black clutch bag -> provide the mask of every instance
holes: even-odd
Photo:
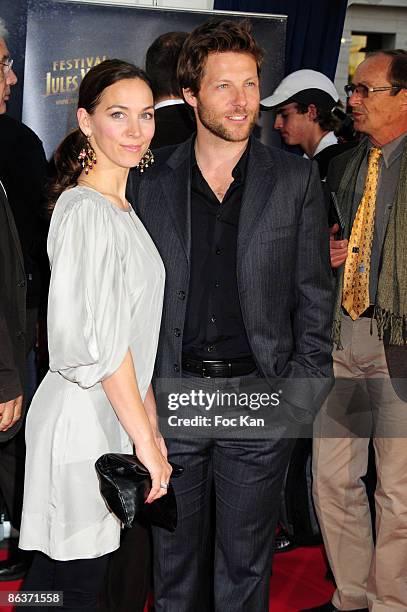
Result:
[[[101,494],[110,509],[126,527],[132,527],[136,519],[161,527],[173,532],[177,524],[177,508],[174,490],[170,482],[166,495],[149,504],[145,503],[151,489],[152,484],[150,475],[148,471],[135,455],[109,453],[103,455],[96,461],[95,466],[99,478]],[[171,477],[176,477],[182,474],[184,468],[172,464],[173,471]]]

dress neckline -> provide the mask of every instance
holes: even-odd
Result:
[[[102,193],[95,189],[86,185],[77,184],[76,187],[82,189],[87,189],[96,193],[107,202],[115,209],[120,212],[126,213],[128,214],[132,212],[133,210],[134,209],[130,206],[126,209],[121,208],[111,200],[104,195]]]

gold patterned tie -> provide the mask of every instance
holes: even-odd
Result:
[[[345,266],[342,305],[354,321],[370,306],[369,291],[370,262],[374,228],[376,197],[379,172],[379,161],[382,153],[381,149],[374,147],[370,150],[367,171],[362,198],[357,210],[348,245],[348,252]]]

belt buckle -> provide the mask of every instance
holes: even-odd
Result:
[[[206,367],[205,369],[205,364],[209,364],[214,362],[213,361],[203,360],[202,363],[202,377],[208,379],[212,378],[211,377],[210,375],[206,375],[205,373]]]
[[[209,364],[220,363],[220,360],[203,360],[202,363],[202,377],[208,379],[212,378],[212,376],[208,375],[205,374],[205,364]]]
[[[208,379],[212,378],[211,377],[210,375],[206,375],[205,372],[205,367],[203,364],[202,369],[202,377]]]

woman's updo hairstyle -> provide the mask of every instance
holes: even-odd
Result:
[[[151,88],[150,80],[143,70],[131,63],[117,59],[109,59],[102,62],[91,69],[82,80],[79,90],[78,104],[77,108],[83,108],[91,115],[98,105],[105,89],[121,80],[139,78]],[[78,178],[82,171],[82,167],[78,159],[81,149],[85,147],[87,143],[86,137],[78,127],[68,134],[60,144],[54,154],[55,173],[49,187],[48,207],[51,213],[58,198],[62,192],[76,185]]]

